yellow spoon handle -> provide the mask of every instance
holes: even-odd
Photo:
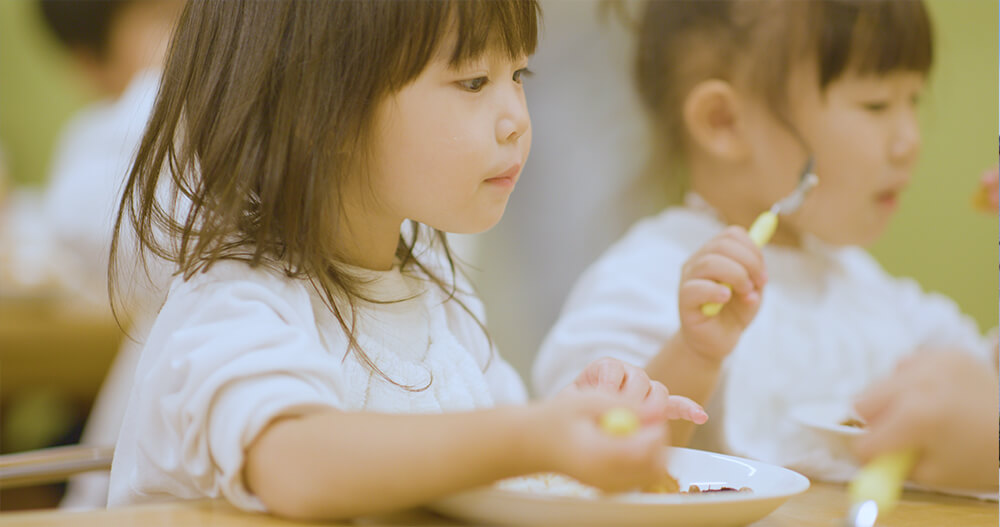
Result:
[[[599,424],[604,432],[614,436],[626,437],[631,435],[637,431],[640,427],[640,421],[636,413],[630,409],[622,407],[617,407],[608,410],[600,416]]]
[[[899,451],[880,455],[861,468],[849,484],[848,491],[852,503],[857,503],[869,500],[875,501],[880,512],[890,512],[895,506],[902,491],[902,487],[916,460],[917,454],[915,449],[906,449]]]
[[[748,231],[751,240],[759,247],[763,247],[772,237],[776,229],[778,221],[778,214],[769,210],[760,214],[755,220]],[[702,314],[709,317],[717,315],[723,307],[723,303],[706,303],[701,306],[701,310]],[[723,283],[722,285],[731,288],[731,286]]]
[[[772,237],[776,229],[778,222],[778,214],[769,210],[760,214],[755,220],[748,231],[749,236],[754,243],[759,247],[763,247]]]

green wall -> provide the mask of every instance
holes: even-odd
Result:
[[[67,118],[87,101],[89,93],[78,72],[74,70],[57,41],[46,32],[34,1],[24,0],[0,0],[0,147],[3,151],[10,177],[15,184],[39,185],[44,183],[53,144],[61,127]]]
[[[875,256],[894,274],[914,277],[927,289],[944,293],[957,300],[965,311],[974,316],[984,331],[998,325],[998,222],[996,216],[974,211],[970,206],[970,200],[982,172],[998,163],[998,2],[994,0],[933,0],[929,5],[936,32],[936,61],[922,109],[923,151],[914,180],[902,199],[899,212],[886,234],[873,249]]]
[[[973,211],[969,202],[981,172],[997,162],[998,118],[998,2],[994,0],[933,0],[928,3],[935,23],[937,59],[923,109],[924,151],[914,182],[903,198],[900,210],[887,234],[872,250],[891,273],[915,277],[927,288],[950,295],[986,329],[998,325],[998,225],[996,217]],[[63,121],[86,101],[79,78],[70,69],[55,43],[43,33],[32,3],[26,0],[0,0],[0,138],[14,182],[25,184],[43,184],[54,137]]]

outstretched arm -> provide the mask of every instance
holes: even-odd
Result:
[[[414,506],[462,489],[488,484],[502,478],[543,471],[558,471],[609,491],[642,487],[660,481],[665,471],[664,421],[647,423],[639,433],[626,438],[615,438],[601,431],[597,423],[602,412],[616,406],[632,406],[622,398],[589,391],[577,391],[540,404],[461,413],[433,415],[397,415],[327,411],[273,421],[249,448],[244,474],[248,486],[274,514],[301,519],[336,519]]]

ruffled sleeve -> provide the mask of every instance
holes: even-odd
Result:
[[[332,360],[319,341],[306,289],[299,284],[238,264],[216,264],[211,273],[174,286],[151,333],[137,372],[136,384],[119,441],[112,470],[110,505],[172,497],[190,498],[223,496],[245,510],[264,510],[263,504],[246,488],[242,476],[246,450],[268,423],[279,416],[296,415],[317,409],[342,406],[340,360]]]

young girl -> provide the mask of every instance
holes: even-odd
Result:
[[[858,464],[847,448],[837,448],[790,418],[790,410],[801,401],[837,401],[846,405],[865,388],[890,372],[899,359],[918,350],[973,354],[985,360],[990,345],[951,300],[922,292],[915,282],[890,277],[863,249],[882,233],[912,175],[920,144],[916,105],[932,60],[931,27],[923,4],[910,1],[677,1],[647,3],[641,17],[637,64],[638,89],[673,157],[686,172],[689,189],[684,204],[638,223],[581,277],[541,350],[532,374],[539,393],[551,393],[568,384],[595,357],[610,356],[644,366],[650,377],[699,402],[707,402],[713,420],[694,435],[691,445],[783,464],[826,479],[849,478]],[[820,180],[797,213],[782,218],[770,245],[755,248],[744,229],[760,213],[793,190],[810,157]],[[684,445],[691,438],[692,426],[673,426],[673,441]],[[728,302],[716,317],[702,314],[702,304]],[[996,485],[994,473],[990,481],[965,481],[968,485]],[[978,460],[995,468],[995,460]]]
[[[177,265],[178,274],[145,345],[112,468],[109,504],[223,496],[239,507],[300,518],[335,518],[418,504],[454,491],[536,471],[560,471],[606,489],[624,489],[657,481],[663,475],[664,418],[706,419],[700,407],[652,381],[641,370],[610,361],[599,361],[560,397],[541,404],[490,407],[524,402],[526,392],[512,368],[494,352],[482,325],[483,308],[453,266],[441,231],[479,232],[497,223],[529,152],[531,133],[521,82],[536,41],[537,5],[531,0],[468,2],[333,1],[189,2],[179,21],[153,114],[124,193],[116,242],[135,235],[146,252]],[[647,426],[625,439],[600,432],[598,417],[615,405],[637,410]],[[117,256],[109,276],[118,277],[126,258]]]

